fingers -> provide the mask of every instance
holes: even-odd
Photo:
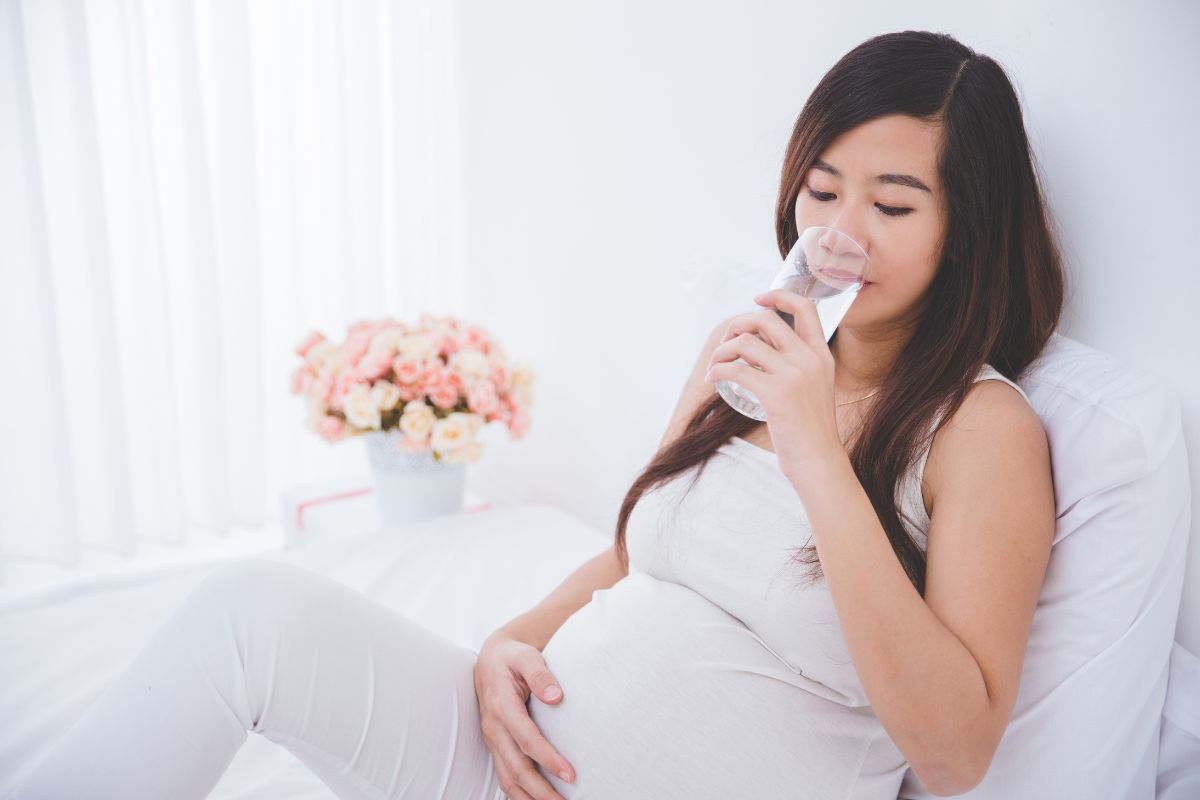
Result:
[[[740,386],[753,392],[761,398],[763,390],[759,387],[759,381],[764,372],[748,365],[736,362],[720,362],[711,366],[704,378],[706,382],[713,383],[723,380],[733,381]]]
[[[786,290],[773,290],[755,298],[755,302],[771,309],[791,314],[794,318],[794,332],[807,342],[814,345],[826,341],[815,301],[810,298]]]
[[[562,691],[548,669],[540,651],[529,645],[513,640],[499,643],[488,651],[487,660],[495,669],[477,675],[476,690],[480,700],[481,722],[502,788],[512,800],[528,797],[532,800],[563,800],[539,769],[539,765],[549,774],[557,775],[567,783],[575,779],[574,769],[547,741],[531,718],[526,702],[531,692],[547,704],[562,701]]]
[[[549,742],[543,735],[528,713],[528,709],[520,702],[515,700],[503,704],[500,711],[506,731],[518,744],[522,752],[532,758],[549,772],[556,775],[566,782],[571,782],[574,778],[573,769],[569,763]]]
[[[737,316],[732,320],[722,340],[724,342],[732,339],[743,333],[758,334],[775,349],[782,352],[794,343],[795,332],[772,308]]]
[[[535,800],[532,796],[518,785],[509,768],[502,763],[499,759],[494,759],[495,769],[498,778],[499,786],[509,800]]]
[[[710,369],[716,364],[735,361],[740,357],[752,366],[766,372],[771,372],[770,367],[778,356],[780,352],[751,333],[743,333],[715,348],[711,356],[709,364]]]
[[[500,730],[494,736],[498,757],[494,754],[494,763],[501,788],[513,799],[526,795],[534,800],[564,800],[538,770],[534,762],[521,752],[516,741]]]

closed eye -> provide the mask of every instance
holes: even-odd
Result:
[[[890,216],[905,216],[914,209],[909,208],[893,207],[875,203],[876,207],[884,214]],[[837,196],[831,193],[817,191],[810,188],[808,191],[811,196],[818,201],[825,202],[833,199]]]

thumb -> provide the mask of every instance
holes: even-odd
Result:
[[[548,669],[539,651],[533,648],[519,664],[520,673],[533,694],[546,703],[552,703],[560,701],[563,695],[561,688]]]

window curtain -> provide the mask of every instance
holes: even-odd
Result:
[[[303,426],[303,401],[288,390],[298,342],[313,328],[339,339],[358,318],[390,316],[414,322],[420,313],[461,314],[462,266],[452,3],[435,0],[377,2],[126,0],[0,0],[0,326],[6,353],[0,397],[0,584],[10,583],[22,565],[42,563],[77,569],[95,553],[130,558],[153,546],[186,549],[201,538],[279,531],[279,494],[292,483],[338,474],[366,459],[357,441],[328,445]]]

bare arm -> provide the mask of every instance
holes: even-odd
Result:
[[[519,615],[495,631],[491,636],[508,635],[542,650],[553,635],[572,614],[591,600],[594,591],[610,587],[627,574],[620,562],[615,548],[608,548],[587,561],[575,570],[548,595],[530,610]]]

